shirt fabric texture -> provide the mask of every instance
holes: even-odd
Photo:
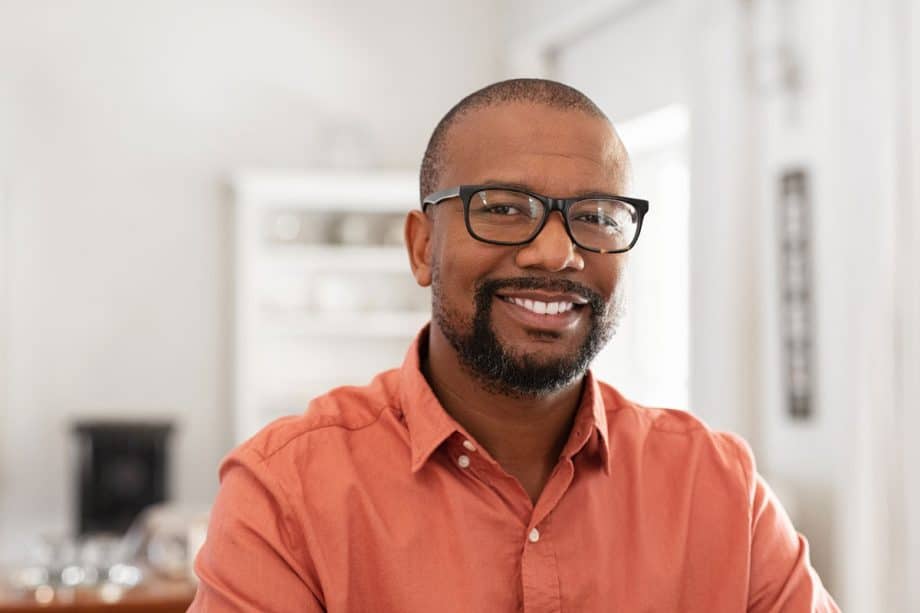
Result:
[[[229,454],[220,467],[221,487],[213,508],[206,541],[195,562],[200,585],[189,612],[306,612],[457,613],[644,612],[718,613],[723,612],[790,613],[839,611],[810,564],[807,541],[796,532],[780,503],[757,472],[750,447],[736,435],[712,431],[688,412],[640,407],[588,373],[570,437],[535,506],[523,488],[444,410],[421,373],[419,351],[426,346],[427,327],[412,345],[401,368],[383,372],[365,387],[340,387],[314,400],[304,415],[279,419]]]

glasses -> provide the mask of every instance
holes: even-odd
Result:
[[[469,235],[482,242],[499,245],[521,245],[532,241],[544,227],[549,216],[555,209],[561,212],[566,230],[573,243],[582,249],[599,253],[620,253],[628,251],[636,244],[649,203],[645,200],[609,195],[592,195],[566,199],[552,198],[515,188],[493,185],[463,185],[432,193],[423,199],[422,209],[459,196],[463,204],[465,222]]]

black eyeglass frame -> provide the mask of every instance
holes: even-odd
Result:
[[[561,213],[566,231],[573,243],[580,248],[592,252],[606,254],[614,254],[627,252],[634,247],[638,240],[649,205],[647,200],[608,194],[590,194],[572,198],[555,198],[541,195],[518,187],[495,184],[486,185],[462,185],[437,191],[423,198],[421,207],[424,212],[429,205],[437,205],[444,201],[459,197],[463,205],[465,224],[469,234],[475,239],[485,243],[506,246],[516,246],[526,244],[535,239],[543,229],[552,212],[557,210]],[[469,208],[472,195],[483,190],[504,190],[525,194],[541,202],[544,206],[544,216],[531,235],[525,240],[508,242],[486,239],[476,234],[470,224]],[[569,209],[578,202],[594,199],[615,200],[629,204],[635,208],[638,218],[636,232],[631,242],[626,248],[615,250],[607,250],[589,247],[582,244],[576,239],[569,224],[568,213]]]

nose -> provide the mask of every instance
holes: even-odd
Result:
[[[551,272],[560,272],[566,270],[581,271],[584,267],[584,259],[575,246],[566,230],[561,212],[553,210],[541,231],[531,242],[521,247],[516,254],[516,264],[522,268],[535,268]]]

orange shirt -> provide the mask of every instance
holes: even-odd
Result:
[[[712,431],[687,412],[640,407],[589,375],[570,437],[536,505],[517,482],[442,408],[420,371],[418,349],[426,338],[423,330],[401,368],[381,373],[366,387],[342,387],[314,400],[305,415],[280,419],[232,452],[220,466],[221,487],[213,509],[207,539],[195,563],[201,586],[189,611],[418,613],[591,612],[839,612],[810,565],[807,542],[794,529],[779,502],[756,471],[750,448],[737,436]]]

